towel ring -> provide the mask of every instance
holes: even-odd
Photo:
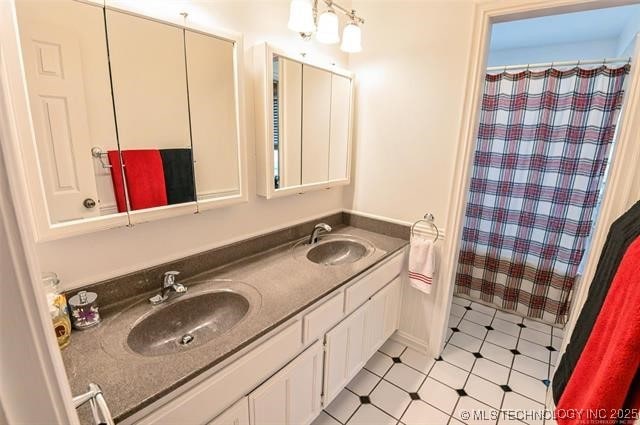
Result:
[[[439,230],[437,226],[434,221],[434,216],[430,213],[426,213],[423,219],[417,220],[411,227],[411,237],[414,237],[415,235],[414,231],[417,224],[424,222],[431,225],[435,230],[436,231],[436,235],[433,241],[435,243],[438,239],[440,235]]]

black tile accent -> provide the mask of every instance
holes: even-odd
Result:
[[[518,323],[517,326],[519,326],[521,328],[527,328],[525,327],[527,326],[522,323]]]
[[[545,347],[550,351],[553,352],[553,351],[557,351],[554,347],[550,346]]]
[[[486,329],[490,331],[494,330],[494,328],[488,325],[486,325],[485,328]]]
[[[464,389],[457,389],[456,391],[459,396],[466,396],[468,395]]]
[[[415,392],[410,392],[412,393],[409,393],[410,398],[413,400],[420,400],[420,398],[419,394]]]
[[[473,354],[475,358],[483,358],[483,355],[479,352],[473,352],[475,353],[471,353]]]
[[[509,350],[512,354],[516,355],[520,355],[521,353],[516,349],[511,349]]]
[[[360,396],[360,402],[363,404],[370,404],[371,402],[369,396]]]
[[[452,327],[451,329],[454,333],[456,332],[460,332],[460,330],[456,327]]]
[[[513,390],[507,385],[500,385],[501,389],[505,392],[510,392]]]
[[[443,359],[440,355],[439,357],[434,360],[438,361],[443,361]]]
[[[471,310],[473,309],[469,306],[468,306],[463,307],[467,310]]]
[[[398,357],[392,357],[392,361],[395,363],[402,363],[401,359]]]
[[[545,379],[541,381],[543,382],[543,384],[547,387],[549,387],[550,383],[551,384],[550,380],[546,379]]]

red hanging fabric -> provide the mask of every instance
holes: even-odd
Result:
[[[597,413],[598,419],[607,420],[618,418],[609,416],[624,408],[640,409],[640,395],[634,381],[640,362],[640,236],[628,248],[620,264],[598,317],[589,338],[556,408],[557,420],[558,424],[582,424],[593,423],[594,417],[586,418],[584,415]],[[584,413],[582,418],[565,415],[568,410],[580,411]],[[631,405],[625,407],[625,400]],[[601,418],[600,414],[609,415]]]

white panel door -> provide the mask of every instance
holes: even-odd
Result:
[[[362,367],[366,361],[365,354],[365,317],[369,302],[366,303],[347,318],[326,334],[325,340],[324,377],[324,385],[325,405],[328,405]]]
[[[329,150],[330,128],[331,86],[331,73],[308,65],[303,65],[303,85],[302,96],[303,100],[302,113],[302,184],[310,184],[328,181],[329,173]]]
[[[351,102],[351,79],[338,75],[332,74],[331,97],[330,140],[329,171],[329,180],[345,179],[347,176],[349,142],[350,138]]]
[[[387,299],[387,293],[386,288],[371,298],[371,299],[368,303],[365,319],[365,355],[367,359],[372,356],[379,347],[384,343],[385,339],[383,334],[385,319],[385,306]]]
[[[311,423],[319,413],[321,408],[322,368],[322,346],[320,342],[316,342],[284,368],[249,395],[250,416],[252,425],[302,425]]]
[[[243,397],[243,398],[213,420],[207,425],[249,425],[249,410],[248,397]]]
[[[401,295],[402,281],[400,277],[396,277],[385,289],[387,293],[385,300],[384,320],[383,337],[383,342],[387,339],[398,329],[401,303]]]
[[[98,199],[91,151],[91,140],[87,117],[87,108],[83,81],[82,58],[79,35],[64,27],[40,21],[21,19],[21,40],[23,45],[24,61],[38,152],[50,217],[52,223],[97,216],[99,208],[84,208],[83,201],[87,198]]]

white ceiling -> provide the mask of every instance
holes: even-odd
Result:
[[[640,27],[640,4],[602,9],[507,22],[493,25],[491,43],[491,50],[507,49],[569,43],[575,43],[609,39],[620,39],[624,33],[629,31],[629,27]]]

